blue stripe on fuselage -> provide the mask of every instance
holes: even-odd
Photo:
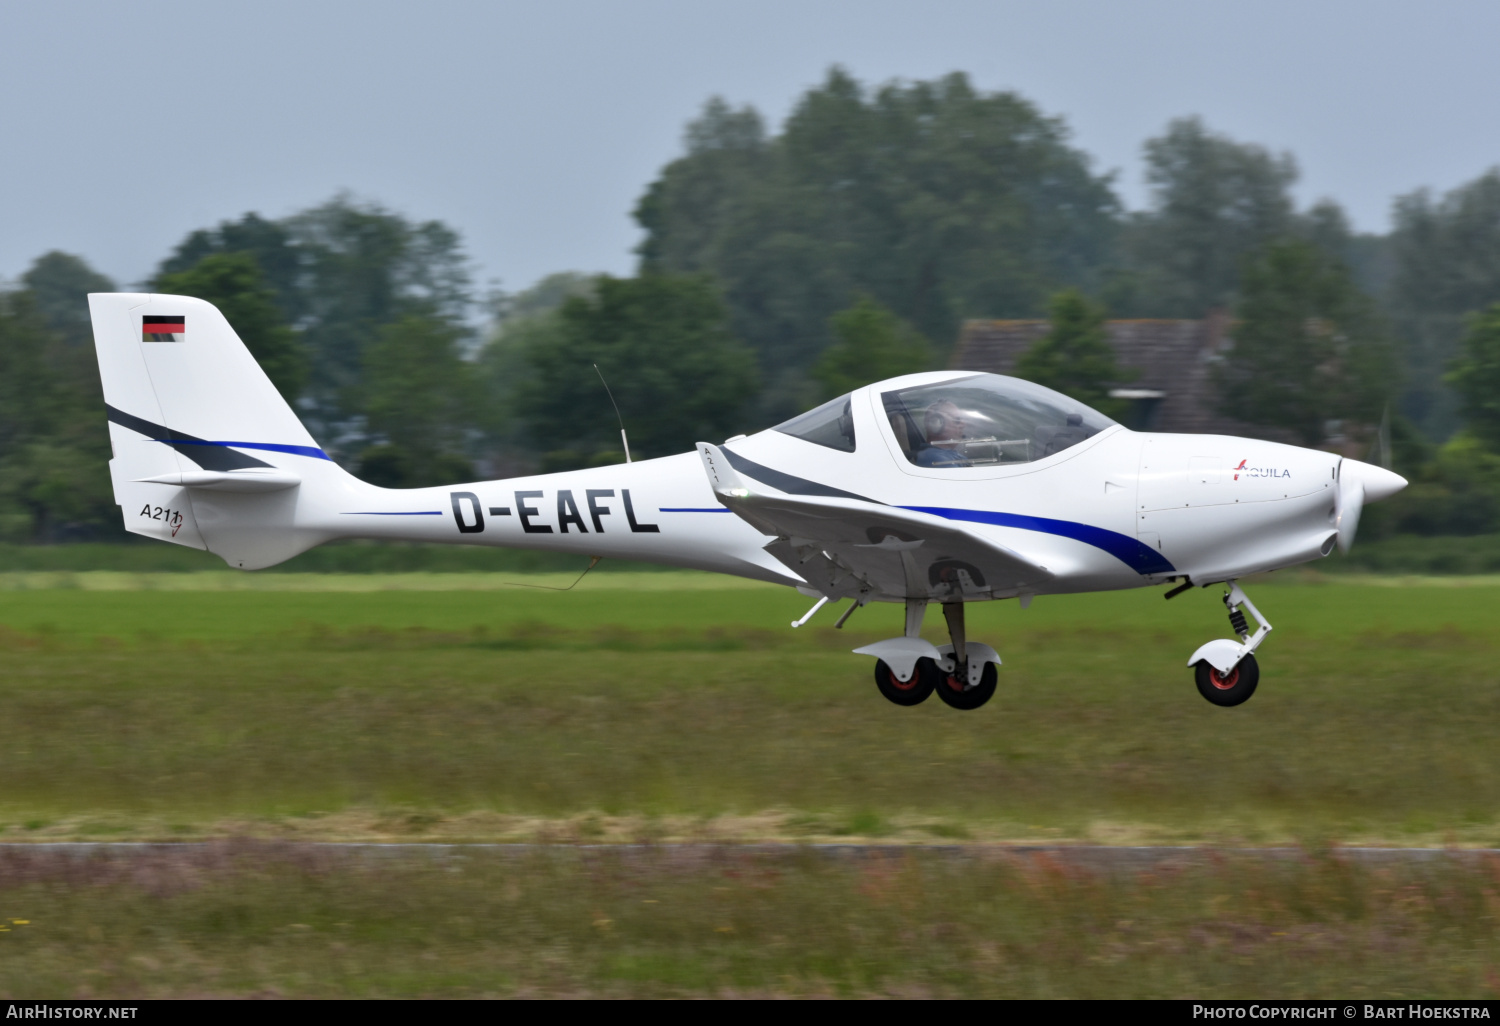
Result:
[[[982,523],[1033,531],[1070,538],[1098,548],[1111,554],[1140,574],[1174,573],[1176,569],[1160,552],[1127,535],[1076,522],[988,511],[926,506],[896,506],[902,509],[925,513],[952,520]],[[877,505],[888,505],[877,500],[790,475],[758,464],[725,448],[723,452],[737,471],[789,494],[849,498]]]
[[[1171,573],[1176,569],[1160,552],[1126,535],[1085,524],[1063,520],[997,512],[943,507],[899,506],[904,509],[936,516],[951,520],[974,522],[1051,534],[1076,540],[1108,552],[1141,574]]]

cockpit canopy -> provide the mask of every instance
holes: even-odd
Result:
[[[881,393],[884,409],[903,455],[916,466],[940,468],[978,467],[1029,463],[1063,451],[1113,425],[1113,421],[1089,407],[1055,391],[1023,380],[994,374],[977,375]]]

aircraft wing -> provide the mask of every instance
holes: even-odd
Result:
[[[752,464],[710,443],[698,445],[711,485],[720,501],[756,529],[775,538],[764,548],[820,592],[834,598],[862,595],[951,601],[1007,597],[1033,590],[1054,576],[1047,568],[1020,553],[979,537],[953,522],[807,482]]]

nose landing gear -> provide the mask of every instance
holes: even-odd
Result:
[[[1240,637],[1240,643],[1220,638],[1201,646],[1187,663],[1194,668],[1197,688],[1205,700],[1222,707],[1232,707],[1247,701],[1255,692],[1259,678],[1259,668],[1254,652],[1272,628],[1234,580],[1228,580],[1229,590],[1223,598],[1233,631]],[[1246,617],[1240,606],[1248,610],[1258,623],[1258,629],[1251,635]]]

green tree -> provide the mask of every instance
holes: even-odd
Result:
[[[21,542],[57,542],[90,540],[123,536],[119,508],[115,503],[107,464],[110,457],[107,430],[102,417],[89,417],[86,422],[68,426],[53,435],[34,438],[0,462],[0,536]]]
[[[719,266],[728,255],[718,251],[749,195],[756,189],[758,177],[769,171],[769,149],[762,115],[748,106],[736,111],[717,95],[706,103],[699,117],[688,124],[683,137],[687,156],[669,165],[638,202],[634,216],[649,232],[638,248],[644,269],[708,270]]]
[[[932,362],[932,347],[918,332],[886,308],[868,296],[862,296],[853,306],[833,316],[830,327],[835,342],[826,349],[813,369],[813,377],[819,383],[822,393],[819,401],[829,400],[873,381],[928,369]]]
[[[767,137],[759,115],[712,99],[686,133],[686,154],[663,169],[635,210],[646,235],[639,250],[644,272],[711,273],[723,283],[735,333],[752,346],[769,381],[759,418],[767,423],[802,409],[807,372],[832,340],[830,318],[864,293],[928,337],[948,344],[965,316],[1028,316],[1045,309],[1047,296],[1064,284],[1091,285],[1111,255],[1119,206],[1108,177],[1094,174],[1087,156],[1070,145],[1066,126],[1015,93],[981,93],[960,73],[932,82],[892,83],[871,91],[836,67],[821,85],[803,94],[779,136]]]
[[[594,289],[595,276],[566,270],[547,275],[528,288],[514,294],[501,294],[495,306],[496,318],[501,328],[508,324],[540,316],[554,311],[573,296],[592,297]]]
[[[291,323],[299,323],[306,313],[306,286],[302,254],[285,225],[250,212],[237,221],[223,221],[215,228],[197,230],[189,234],[159,266],[157,277],[187,271],[209,256],[242,253],[252,255],[286,320]]]
[[[414,222],[383,207],[342,195],[282,220],[270,221],[254,215],[190,234],[160,268],[161,275],[185,272],[207,257],[247,252],[255,257],[288,323],[299,331],[311,363],[302,412],[315,434],[332,438],[359,437],[365,354],[384,327],[410,315],[440,319],[461,332],[466,347],[471,336],[465,325],[473,302],[467,265],[457,233],[439,221]]]
[[[648,274],[631,280],[600,276],[593,298],[572,297],[558,309],[555,330],[538,332],[524,353],[529,385],[516,401],[534,452],[550,470],[620,457],[619,431],[613,406],[593,369],[598,365],[619,404],[635,457],[661,456],[689,449],[700,439],[718,439],[742,427],[742,410],[756,392],[757,378],[753,357],[730,333],[725,305],[712,281],[703,277]]]
[[[526,458],[529,448],[525,436],[524,418],[517,414],[518,399],[532,384],[527,355],[534,348],[544,349],[559,344],[561,325],[557,310],[570,298],[594,299],[597,277],[569,271],[549,275],[519,294],[500,296],[490,337],[478,355],[475,369],[484,400],[475,426],[483,430],[490,463],[499,468],[512,468],[518,473],[533,469],[534,464]]]
[[[1244,270],[1232,346],[1219,368],[1220,399],[1229,414],[1248,423],[1287,430],[1303,444],[1314,447],[1324,441],[1329,420],[1376,424],[1394,389],[1396,375],[1390,342],[1373,303],[1356,288],[1346,268],[1315,246],[1299,239],[1274,241],[1248,262]]]
[[[1294,234],[1318,247],[1327,255],[1347,267],[1356,285],[1370,297],[1379,297],[1387,294],[1395,269],[1394,251],[1389,236],[1355,231],[1342,207],[1333,200],[1324,198],[1296,217]]]
[[[87,297],[89,293],[115,292],[117,287],[111,279],[95,271],[80,257],[58,251],[51,251],[36,259],[20,280],[22,285],[32,296],[37,308],[49,327],[71,347],[87,351],[92,360],[92,332]]]
[[[1443,440],[1459,427],[1462,418],[1458,397],[1443,381],[1444,371],[1458,351],[1469,315],[1500,300],[1500,170],[1499,166],[1437,199],[1425,188],[1396,199],[1391,243],[1395,267],[1388,300],[1392,319],[1404,345],[1405,389],[1401,406],[1430,438]]]
[[[162,293],[196,297],[214,304],[222,313],[285,399],[295,401],[307,384],[310,367],[308,355],[297,333],[288,326],[254,255],[248,252],[212,253],[185,270],[159,275],[153,284]]]
[[[283,222],[303,258],[307,312],[305,337],[314,357],[314,390],[322,402],[351,413],[345,391],[357,389],[365,362],[365,351],[383,327],[410,315],[442,320],[453,326],[463,325],[472,301],[467,265],[457,233],[438,221],[415,223],[380,206],[341,196]]]
[[[1017,376],[1051,388],[1111,415],[1118,413],[1119,402],[1108,397],[1110,389],[1124,378],[1107,337],[1104,308],[1093,303],[1077,289],[1066,289],[1053,296],[1050,308],[1051,330],[1020,357],[1016,369]]]
[[[1430,460],[1413,471],[1407,469],[1412,484],[1391,501],[1372,508],[1369,512],[1383,510],[1377,516],[1402,533],[1426,535],[1471,535],[1492,533],[1500,528],[1500,456],[1467,431],[1461,431],[1437,449]]]
[[[1110,305],[1120,313],[1199,318],[1212,308],[1232,304],[1245,256],[1296,227],[1291,187],[1299,174],[1290,154],[1275,155],[1257,145],[1242,143],[1208,129],[1198,117],[1173,120],[1162,135],[1144,143],[1147,181],[1151,190],[1150,208],[1131,220],[1123,245],[1126,264],[1135,269],[1128,303],[1117,294]]]
[[[102,395],[87,297],[90,292],[115,292],[115,282],[96,272],[81,257],[52,250],[36,259],[20,279],[25,293],[57,343],[47,348],[48,364],[68,394],[91,409],[102,409]]]
[[[460,345],[464,333],[444,319],[411,314],[383,328],[367,353],[363,388],[368,425],[386,441],[366,448],[359,456],[358,473],[373,483],[389,487],[417,487],[473,478],[473,469],[462,454],[478,400],[473,365],[463,360]]]
[[[1471,317],[1458,354],[1444,380],[1458,393],[1465,423],[1469,432],[1493,452],[1500,454],[1500,301]]]
[[[60,333],[52,330],[35,296],[27,290],[0,294],[0,537],[17,541],[54,541],[119,531],[119,514],[113,503],[107,464],[110,454],[102,404],[97,397],[97,372],[90,383],[73,373],[73,349]]]
[[[0,293],[0,457],[8,456],[30,439],[53,429],[59,417],[64,415],[65,385],[54,365],[55,353],[61,341],[49,328],[34,296],[27,291]]]

